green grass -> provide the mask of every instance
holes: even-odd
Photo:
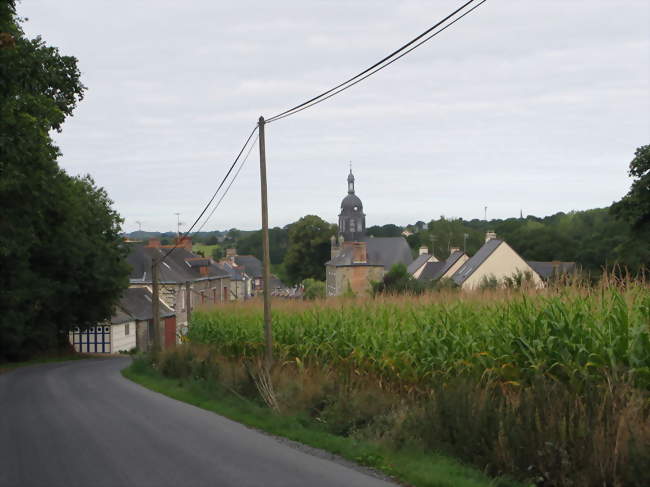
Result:
[[[208,258],[212,258],[212,253],[214,249],[219,247],[221,246],[217,244],[213,245],[208,245],[204,244],[194,243],[192,247],[193,252],[196,253],[202,250],[204,257]]]
[[[0,374],[22,367],[27,366],[47,363],[68,361],[85,359],[87,358],[91,358],[91,356],[80,354],[68,354],[66,355],[41,357],[32,359],[27,361],[0,363]]]
[[[233,394],[218,385],[209,385],[205,382],[167,378],[151,368],[145,361],[137,360],[121,372],[125,377],[145,387],[173,398],[219,414],[251,427],[333,453],[347,459],[383,472],[409,485],[420,487],[460,487],[517,486],[521,485],[505,479],[490,479],[479,471],[447,457],[411,450],[394,451],[375,445],[328,433],[307,416],[278,415],[251,401]]]

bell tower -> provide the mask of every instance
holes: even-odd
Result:
[[[355,193],[355,179],[351,168],[347,178],[348,188],[348,193],[341,203],[341,212],[339,216],[339,235],[342,236],[344,241],[349,242],[355,242],[363,241],[365,237],[365,216],[362,203],[360,199]]]

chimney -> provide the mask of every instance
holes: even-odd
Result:
[[[487,231],[486,234],[485,239],[485,243],[493,239],[496,239],[497,237],[496,233],[493,231]]]
[[[177,246],[181,247],[190,252],[192,252],[192,242],[191,237],[185,236],[184,236],[177,242]]]
[[[208,266],[201,266],[199,267],[200,275],[203,276],[207,276],[208,274]]]
[[[429,253],[429,251],[428,247],[423,245],[419,249],[419,255],[424,255]]]
[[[451,247],[450,250],[450,254],[453,254],[455,252],[459,252],[460,250],[460,248],[456,247]]]
[[[229,263],[234,264],[235,262],[235,258],[237,254],[236,248],[227,248],[226,251],[226,259]]]
[[[147,247],[154,248],[160,248],[161,246],[161,244],[160,239],[156,238],[150,238],[148,242]]]
[[[366,242],[354,242],[352,246],[353,250],[352,258],[353,264],[358,263],[367,263],[367,246]]]
[[[331,259],[334,259],[339,254],[340,250],[336,237],[332,235],[330,240],[331,244]]]

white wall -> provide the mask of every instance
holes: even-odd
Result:
[[[501,282],[504,277],[511,277],[518,272],[530,272],[536,287],[543,287],[543,282],[538,274],[505,242],[502,242],[494,251],[474,272],[462,285],[462,289],[474,289],[480,287],[484,277],[494,276]]]
[[[112,353],[117,353],[120,351],[128,351],[136,347],[136,325],[135,321],[125,323],[112,325],[111,330]]]

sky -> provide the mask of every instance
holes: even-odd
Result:
[[[405,224],[437,218],[483,218],[485,205],[489,219],[528,215],[540,216],[606,206],[625,195],[630,185],[627,169],[637,147],[650,144],[650,6],[646,0],[490,0],[452,27],[381,72],[330,100],[266,127],[270,226],[283,226],[311,213],[336,223],[351,160],[358,194],[363,201],[367,225]],[[108,192],[128,231],[138,230],[175,231],[178,211],[185,231],[198,216],[261,115],[269,117],[306,100],[361,71],[434,24],[461,4],[460,0],[215,1],[211,0],[24,0],[17,5],[28,37],[41,36],[46,42],[77,58],[87,95],[55,138],[63,154],[58,163],[72,175],[90,174]],[[255,229],[261,226],[258,150],[255,146],[233,186],[203,229]]]

